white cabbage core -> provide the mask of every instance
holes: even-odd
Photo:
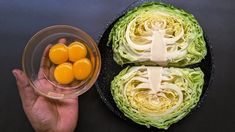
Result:
[[[138,61],[151,61],[155,62],[159,64],[167,64],[168,60],[171,60],[177,57],[184,56],[187,52],[186,47],[187,49],[188,44],[185,39],[185,35],[183,26],[182,21],[173,16],[168,13],[159,12],[149,12],[151,11],[140,14],[128,24],[126,31],[125,37],[128,44],[129,50],[133,57],[137,58]]]
[[[169,75],[169,71],[163,68],[159,67],[147,67],[143,66],[141,67],[134,67],[129,70],[132,70],[125,75],[124,74],[123,80],[128,80],[125,84],[123,93],[132,106],[137,111],[139,111],[147,114],[151,116],[157,117],[168,114],[172,112],[177,108],[179,107],[183,100],[183,96],[182,89],[175,84],[171,83],[171,81],[173,77]]]

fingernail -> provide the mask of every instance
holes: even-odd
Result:
[[[64,38],[60,38],[58,42],[61,43],[65,44],[66,43],[66,39]]]
[[[17,71],[15,70],[13,70],[12,73],[15,77],[17,80]]]

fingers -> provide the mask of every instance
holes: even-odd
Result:
[[[52,46],[50,43],[45,49],[41,59],[40,68],[38,74],[38,79],[43,79],[45,78],[44,74],[46,74],[47,77],[49,73],[50,75],[49,71],[50,73],[49,64],[49,58],[48,56],[49,50]],[[60,38],[58,42],[59,43],[61,43],[66,44],[67,40],[64,38]]]
[[[49,55],[48,57],[49,49],[50,49],[52,45],[50,43],[45,49],[43,53],[41,61],[41,65],[42,67],[45,66],[46,63],[49,58],[48,59]]]
[[[49,60],[48,62],[49,58],[48,56],[49,50],[50,49],[52,45],[50,43],[45,49],[42,56],[41,60],[40,67],[38,74],[38,79],[42,79],[45,78],[44,74],[49,74]]]
[[[12,72],[16,79],[17,84],[19,92],[23,105],[25,108],[32,107],[34,103],[36,100],[37,96],[34,91],[32,87],[30,86],[29,81],[25,73],[20,70],[16,69],[15,68]]]

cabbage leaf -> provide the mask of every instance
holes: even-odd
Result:
[[[199,100],[201,95],[204,82],[204,75],[200,68],[191,69],[187,68],[168,68],[145,66],[134,66],[132,67],[128,67],[121,71],[114,79],[111,84],[111,92],[114,100],[117,106],[124,114],[126,116],[135,122],[139,124],[144,125],[148,127],[152,126],[161,129],[167,129],[171,124],[175,123],[180,120],[188,114],[197,104]]]
[[[154,2],[150,2],[141,5],[133,9],[128,12],[117,21],[113,27],[109,35],[109,43],[112,43],[112,47],[114,54],[114,59],[118,64],[122,65],[128,63],[134,63],[140,65],[147,65],[178,66],[180,67],[197,63],[201,61],[205,56],[207,51],[202,29],[193,15],[185,11],[163,3]]]

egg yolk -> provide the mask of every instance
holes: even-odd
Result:
[[[70,61],[73,62],[74,62],[80,59],[85,58],[87,54],[87,50],[85,46],[83,46],[85,45],[79,42],[74,42],[70,44],[68,48],[69,58]]]
[[[87,78],[91,72],[92,68],[92,65],[90,60],[86,58],[82,58],[84,59],[81,59],[77,61],[73,64],[73,71],[74,77],[78,80],[83,80]]]
[[[73,71],[72,68],[72,64],[70,63],[63,63],[59,65],[55,68],[54,73],[54,77],[57,82],[61,84],[67,84],[71,83],[74,79]]]
[[[53,62],[55,64],[60,64],[66,62],[68,59],[68,50],[67,46],[61,43],[57,44],[54,44],[56,45],[52,46],[49,52],[49,57],[52,63]]]

